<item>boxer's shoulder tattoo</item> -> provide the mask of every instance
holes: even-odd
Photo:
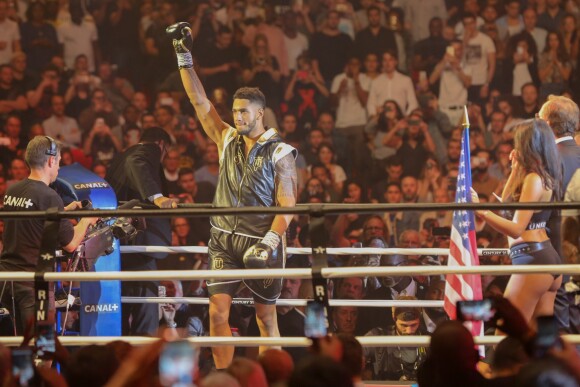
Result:
[[[288,154],[279,160],[275,165],[275,178],[276,196],[278,199],[283,198],[297,198],[297,174],[295,160],[293,154]]]

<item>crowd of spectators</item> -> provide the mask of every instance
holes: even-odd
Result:
[[[365,360],[374,355],[383,356],[383,349],[365,350],[353,334],[343,333],[323,336],[315,340],[300,359],[295,361],[287,351],[278,349],[266,349],[255,360],[237,355],[226,369],[207,372],[196,367],[195,359],[206,356],[189,343],[176,340],[175,332],[167,330],[161,332],[161,338],[140,347],[134,347],[126,341],[118,340],[102,345],[88,345],[71,353],[56,340],[56,353],[44,356],[44,360],[35,366],[15,359],[30,349],[27,334],[20,348],[11,350],[0,346],[0,375],[6,385],[90,386],[111,386],[118,387],[141,386],[262,387],[365,387]],[[490,387],[519,386],[523,387],[550,386],[578,386],[580,382],[580,355],[574,345],[556,334],[552,335],[528,325],[521,313],[504,297],[493,297],[493,321],[506,335],[486,359],[489,369],[483,367],[471,333],[460,321],[445,321],[434,330],[428,348],[412,348],[419,358],[414,366],[420,387],[456,387],[465,386]],[[417,385],[412,379],[402,377],[396,385]],[[61,365],[61,374],[49,366],[57,362]],[[399,348],[399,357],[410,355]],[[11,351],[20,355],[10,355]]]
[[[28,170],[22,156],[30,137],[46,134],[66,144],[61,164],[80,163],[103,178],[113,156],[138,142],[142,129],[160,125],[175,141],[163,162],[167,193],[185,203],[212,203],[219,170],[218,147],[206,137],[183,90],[170,41],[165,37],[165,28],[179,20],[191,23],[196,65],[208,94],[223,120],[232,124],[231,97],[239,86],[258,86],[267,97],[266,125],[277,128],[286,142],[298,148],[299,203],[446,203],[454,200],[461,145],[463,105],[468,105],[473,186],[482,202],[496,200],[509,173],[513,130],[522,119],[533,118],[549,93],[580,98],[579,45],[580,2],[576,0],[263,0],[147,0],[55,1],[0,0],[0,198],[11,183],[27,178]],[[403,211],[369,215],[349,214],[326,218],[330,247],[448,247],[452,217],[449,211],[418,212]],[[447,317],[441,309],[334,307],[330,314],[332,332],[358,335],[429,334]],[[345,299],[405,299],[442,300],[445,282],[439,277],[349,278],[329,283],[330,297]],[[398,379],[417,369],[425,351],[381,348],[367,353],[366,378]],[[330,266],[446,265],[446,256],[329,256]],[[207,335],[207,308],[170,304],[162,309],[162,324],[176,324],[190,335]],[[209,234],[208,218],[173,218],[173,246],[207,245]],[[304,314],[302,308],[281,306],[277,310],[282,336],[303,336]],[[235,335],[258,335],[250,305],[234,305],[230,316]],[[202,254],[176,254],[160,262],[160,269],[206,269],[208,259]],[[288,246],[309,246],[308,218],[296,217],[287,233]],[[505,238],[477,219],[477,247],[508,247]],[[312,292],[310,281],[285,279],[281,298],[311,298]],[[207,297],[204,281],[175,282],[166,288],[186,296]],[[578,255],[578,223],[569,218],[568,258],[571,264]],[[486,294],[501,294],[506,282],[504,278],[484,277]],[[308,267],[311,256],[291,256],[287,267]],[[481,256],[481,264],[510,264],[506,256]],[[295,360],[304,354],[301,349],[288,348]]]

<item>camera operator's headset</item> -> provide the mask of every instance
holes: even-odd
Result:
[[[58,150],[56,142],[53,138],[49,136],[45,136],[45,138],[50,142],[49,147],[45,152],[46,155],[53,156],[57,157]]]

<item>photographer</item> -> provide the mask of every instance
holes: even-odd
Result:
[[[439,81],[439,102],[440,110],[448,116],[452,125],[456,125],[460,123],[463,115],[463,106],[467,104],[468,88],[471,84],[472,74],[472,69],[462,60],[463,54],[463,43],[459,40],[454,40],[447,46],[446,53],[435,67],[429,78],[429,84],[434,85]]]
[[[121,152],[123,147],[121,142],[117,137],[113,135],[110,127],[105,122],[103,118],[97,118],[92,128],[84,141],[83,148],[84,153],[91,156],[94,162],[100,162],[106,165],[108,165],[117,153]]]
[[[403,176],[409,176],[419,177],[421,171],[427,160],[428,155],[436,151],[435,144],[426,124],[418,113],[412,113],[405,121],[407,125],[400,145],[397,150],[397,156],[403,160]]]
[[[51,97],[56,94],[63,95],[64,91],[61,81],[61,77],[58,68],[51,64],[49,64],[44,69],[41,75],[41,79],[35,88],[27,91],[26,96],[29,107],[34,111],[34,116],[43,120],[49,118],[51,111]]]
[[[492,197],[493,193],[501,189],[499,180],[489,174],[488,170],[491,165],[491,155],[489,151],[481,149],[474,153],[471,161],[472,169],[472,186],[476,192],[484,194],[488,197]]]
[[[297,70],[291,76],[284,94],[284,99],[288,104],[291,111],[296,113],[299,123],[299,127],[307,123],[314,124],[318,115],[319,111],[317,103],[322,97],[328,97],[330,93],[326,86],[322,76],[313,65],[312,60],[303,53],[297,59]]]
[[[242,74],[243,84],[247,86],[259,87],[265,95],[270,106],[277,110],[281,101],[281,96],[279,91],[281,88],[281,78],[280,67],[275,56],[271,55],[271,51],[269,44],[268,37],[263,34],[257,34],[255,38],[246,61],[242,66],[243,69]]]

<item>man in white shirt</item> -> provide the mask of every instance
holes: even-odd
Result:
[[[349,154],[353,155],[354,167],[359,171],[362,166],[362,153],[365,148],[365,142],[364,129],[367,122],[367,118],[366,107],[371,81],[364,73],[361,73],[361,64],[358,58],[352,57],[345,67],[345,72],[338,75],[334,78],[331,88],[331,102],[333,106],[337,106],[335,129],[347,138],[349,147]]]
[[[398,60],[396,54],[392,51],[388,51],[383,54],[382,62],[383,64],[383,73],[373,80],[369,92],[369,96],[367,104],[367,111],[369,118],[380,112],[383,104],[386,100],[394,100],[405,114],[408,114],[419,106],[411,78],[397,71]]]
[[[472,74],[471,67],[467,65],[463,60],[463,45],[460,40],[456,40],[450,43],[443,58],[435,67],[429,78],[429,83],[432,85],[440,80],[439,91],[439,100],[440,110],[448,116],[452,125],[457,125],[463,117],[463,106],[467,104],[468,100],[468,88],[471,84]]]
[[[75,61],[78,55],[83,54],[87,56],[89,67],[89,72],[93,73],[95,70],[95,60],[98,53],[98,48],[97,44],[98,38],[97,29],[94,21],[85,15],[80,5],[72,6],[76,2],[72,2],[70,12],[71,12],[71,21],[61,24],[57,29],[58,42],[63,46],[64,58],[67,68],[74,68]]]
[[[45,131],[45,134],[53,138],[58,140],[67,146],[72,147],[80,147],[81,143],[81,133],[77,121],[73,118],[65,115],[65,103],[64,98],[60,95],[56,94],[51,97],[51,105],[52,115],[41,123]]]
[[[537,12],[532,8],[527,8],[523,13],[523,20],[525,31],[529,33],[533,38],[536,44],[538,53],[543,52],[545,46],[547,31],[541,28],[536,27],[537,23]]]
[[[297,69],[297,58],[306,51],[308,50],[309,44],[308,38],[302,33],[297,30],[297,16],[295,12],[289,11],[283,15],[283,29],[288,61],[288,67],[291,72]]]
[[[489,86],[494,76],[496,64],[496,52],[494,43],[490,37],[478,31],[476,24],[476,15],[467,13],[463,17],[463,23],[465,30],[463,38],[464,58],[466,64],[472,67],[472,80],[471,85],[468,90],[468,100],[475,103],[481,103],[489,96]]]
[[[6,0],[0,0],[0,64],[5,64],[9,63],[14,52],[22,51],[20,43],[20,34],[18,24],[8,18],[8,4]]]

